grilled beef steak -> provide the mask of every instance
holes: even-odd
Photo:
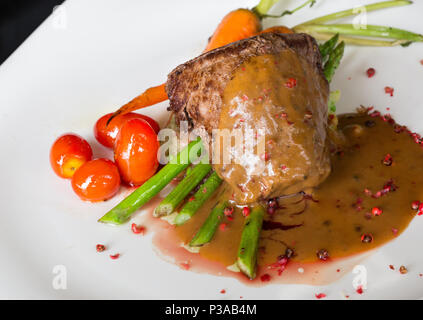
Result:
[[[219,163],[214,162],[214,169],[234,190],[236,200],[243,203],[249,203],[264,198],[294,193],[319,184],[326,178],[330,170],[330,165],[326,144],[327,106],[329,87],[322,71],[320,54],[315,39],[305,34],[284,34],[269,33],[236,42],[204,54],[178,67],[169,74],[166,88],[170,102],[170,110],[174,111],[177,121],[187,120],[192,128],[202,129],[210,136],[214,129],[227,129],[239,138],[243,133],[246,140],[248,130],[255,130],[254,137],[240,150],[231,142],[229,146],[213,145],[213,151],[229,154],[234,157],[229,164],[226,159],[219,158]]]

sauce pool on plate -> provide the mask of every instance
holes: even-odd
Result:
[[[240,208],[236,207],[231,219],[224,218],[225,228],[218,228],[211,242],[201,247],[198,253],[190,252],[181,245],[189,242],[206,219],[217,199],[213,196],[185,225],[174,227],[163,221],[146,217],[156,230],[154,243],[159,252],[176,263],[183,263],[185,269],[223,275],[232,275],[248,283],[259,283],[261,276],[266,284],[274,281],[321,284],[338,278],[372,250],[399,236],[418,213],[418,209],[412,207],[413,202],[422,198],[423,188],[423,151],[415,137],[404,127],[397,125],[390,117],[381,117],[377,111],[371,114],[363,113],[340,115],[338,128],[346,138],[344,144],[330,150],[330,155],[332,168],[330,176],[309,194],[301,193],[277,199],[277,209],[271,211],[265,216],[259,244],[258,263],[258,277],[252,282],[239,273],[228,270],[235,262],[244,219]],[[286,255],[287,249],[291,250],[289,261],[279,276],[281,256]]]

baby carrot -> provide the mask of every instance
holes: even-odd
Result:
[[[219,24],[206,47],[205,52],[215,49],[236,41],[250,37],[261,31],[261,21],[258,15],[250,9],[238,9],[233,11],[232,11],[225,16]]]
[[[260,34],[267,33],[273,33],[271,32],[286,34],[294,33],[294,31],[289,28],[285,26],[272,26],[274,27],[270,27],[261,31]]]
[[[117,116],[125,114],[135,110],[153,105],[167,100],[168,98],[167,94],[165,90],[165,84],[161,84],[161,85],[154,87],[149,88],[140,95],[136,97],[128,103],[123,106],[119,109],[111,116],[107,122],[108,125],[112,119]]]
[[[250,10],[248,9],[239,9],[229,12],[221,21],[209,41],[204,52],[206,52],[233,42],[256,35],[257,33],[261,31],[261,17],[264,17],[266,13],[278,0],[261,0],[258,6]],[[128,103],[124,105],[111,116],[108,122],[110,122],[114,117],[162,102],[168,99],[164,84],[158,86],[149,88],[140,95],[135,98]]]

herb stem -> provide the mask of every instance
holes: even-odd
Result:
[[[393,1],[384,1],[371,4],[367,5],[357,8],[353,8],[337,12],[320,17],[307,21],[299,25],[317,24],[335,20],[346,17],[358,15],[364,12],[368,12],[382,9],[386,8],[402,6],[409,5],[413,3],[412,1],[404,0],[397,0]]]
[[[316,33],[329,33],[354,36],[375,37],[377,38],[403,40],[405,41],[418,42],[423,41],[423,35],[414,33],[406,30],[391,27],[371,25],[356,26],[352,24],[309,24],[296,27],[293,29],[297,32]]]

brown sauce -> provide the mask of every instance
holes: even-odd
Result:
[[[223,155],[219,158],[221,165],[213,161],[215,171],[231,186],[235,193],[235,199],[240,203],[251,203],[264,198],[296,193],[318,185],[326,178],[330,171],[329,157],[326,142],[326,136],[328,85],[322,75],[303,58],[290,49],[287,49],[276,55],[269,54],[254,57],[248,60],[235,70],[224,91],[219,125],[220,133],[225,129],[235,133],[230,148],[220,145],[221,155],[235,154],[233,161],[224,163]],[[248,143],[235,145],[236,139],[243,135]],[[248,132],[252,128],[255,132],[253,137],[248,137]]]
[[[364,114],[340,115],[338,128],[345,134],[347,144],[341,149],[332,149],[330,157],[332,171],[328,178],[308,195],[300,193],[279,199],[279,209],[274,213],[266,216],[260,240],[258,259],[259,272],[256,281],[251,282],[239,273],[229,271],[225,268],[235,263],[244,218],[239,209],[235,210],[233,221],[223,220],[227,225],[224,230],[218,229],[212,241],[202,247],[198,253],[192,253],[181,247],[181,243],[188,243],[207,217],[216,201],[216,196],[203,206],[195,216],[184,225],[179,227],[171,226],[166,222],[147,216],[147,222],[155,232],[154,243],[160,253],[172,258],[175,263],[188,263],[190,270],[228,276],[234,276],[247,283],[260,283],[260,274],[268,273],[279,282],[295,283],[323,284],[337,279],[347,272],[373,249],[378,247],[400,235],[406,228],[416,214],[416,210],[412,210],[411,203],[423,196],[423,150],[410,136],[406,131],[396,132],[393,124],[380,118]],[[287,247],[294,249],[294,254],[282,276],[277,277],[277,271],[268,267],[276,262],[279,256],[285,253]],[[318,260],[317,252],[323,249],[329,253],[329,259],[324,262]],[[382,212],[378,217],[371,214],[374,207],[381,208]],[[363,235],[371,235],[371,241],[366,243],[362,241]],[[392,161],[383,161],[388,154],[392,156]],[[304,270],[300,274],[298,267]]]

